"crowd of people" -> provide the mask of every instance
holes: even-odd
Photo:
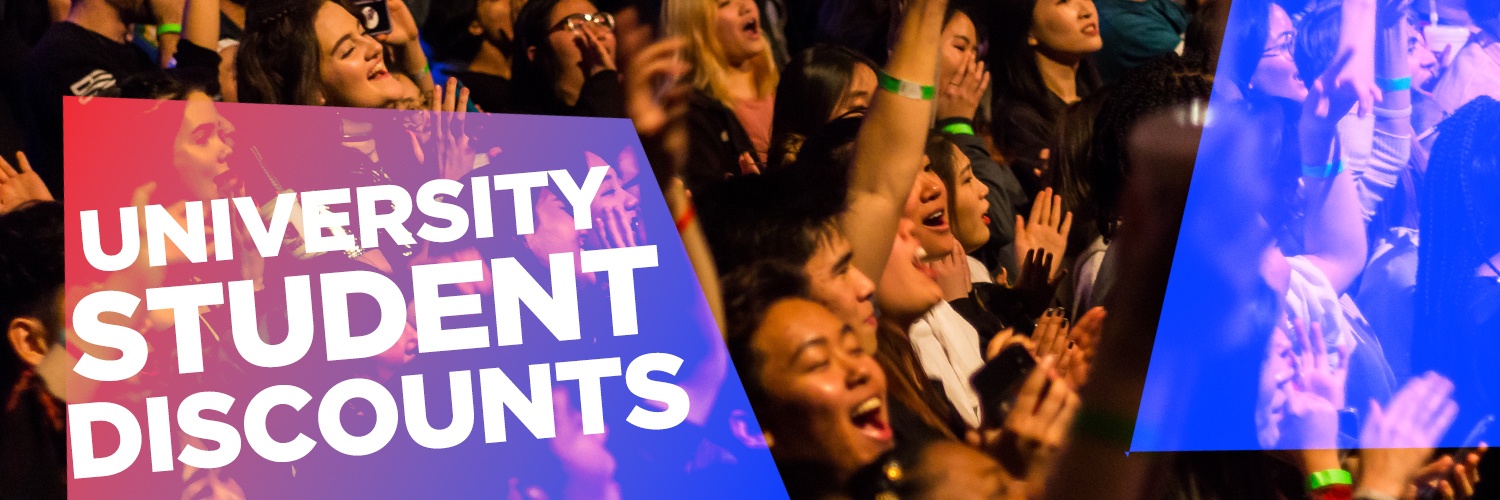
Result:
[[[1485,492],[1480,478],[1500,380],[1487,362],[1500,345],[1500,173],[1500,6],[1496,0],[994,0],[385,0],[390,31],[369,34],[359,2],[339,0],[14,0],[0,3],[0,321],[0,498],[60,498],[66,495],[66,376],[85,344],[68,332],[63,244],[64,100],[122,96],[163,102],[139,119],[181,130],[170,148],[141,155],[173,167],[174,179],[119,177],[136,205],[244,196],[370,182],[407,185],[495,173],[507,155],[462,117],[480,112],[631,119],[651,171],[614,161],[590,229],[575,235],[563,196],[545,189],[535,201],[538,232],[515,241],[542,262],[551,253],[642,244],[639,190],[661,188],[751,407],[693,412],[693,451],[713,445],[716,467],[768,448],[791,498],[1468,498]],[[693,475],[703,496],[734,496],[699,456],[642,459],[575,435],[525,452],[555,455],[559,477],[509,481],[514,498],[646,498],[657,494],[643,463]],[[1241,406],[1160,408],[1140,401],[1170,269],[1186,264],[1208,276],[1184,286],[1210,305],[1185,316],[1199,334],[1224,339],[1226,353],[1169,352],[1230,376],[1180,381],[1184,403],[1207,392],[1243,394]],[[215,107],[224,102],[431,111],[428,121],[376,123],[347,118],[329,130],[339,165],[304,164],[269,141],[277,132],[238,128]],[[1138,412],[1172,421],[1194,413],[1219,415],[1265,451],[1126,455]],[[399,275],[411,266],[487,252],[482,247],[389,244],[372,250],[320,257],[325,265]],[[101,286],[136,290],[197,279],[248,280],[272,289],[288,268],[237,263],[164,276],[134,268],[97,278]],[[184,498],[255,498],[286,493],[264,473],[188,470],[180,478]],[[708,354],[682,385],[698,400],[713,401],[728,368]],[[403,341],[364,370],[384,382],[413,367],[410,326]],[[1213,197],[1185,215],[1188,181]],[[213,309],[202,321],[227,325],[228,313]],[[1440,440],[1466,447],[1434,451]]]

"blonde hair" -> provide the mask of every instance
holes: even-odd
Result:
[[[669,36],[679,36],[688,41],[683,58],[693,66],[688,76],[693,86],[729,107],[733,107],[732,99],[726,82],[729,64],[723,47],[715,35],[717,0],[665,0],[662,11],[662,23]],[[775,64],[770,44],[766,43],[760,53],[752,58],[751,63],[753,67],[757,98],[773,94],[779,81],[779,74]]]

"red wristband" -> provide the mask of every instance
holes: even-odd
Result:
[[[676,226],[679,232],[680,233],[686,230],[687,226],[692,223],[696,216],[695,205],[689,204],[686,210],[676,221]]]
[[[1353,490],[1352,485],[1346,484],[1331,484],[1312,491],[1310,497],[1314,500],[1353,500]]]

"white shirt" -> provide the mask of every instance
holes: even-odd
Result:
[[[984,361],[980,349],[978,332],[944,300],[911,326],[909,337],[923,370],[929,378],[941,382],[945,395],[968,425],[977,428],[980,423],[980,399],[970,383],[970,378],[983,367]]]

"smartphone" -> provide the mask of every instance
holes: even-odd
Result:
[[[362,24],[366,34],[373,35],[389,34],[392,30],[392,25],[387,0],[358,0],[352,4],[356,16]]]
[[[971,379],[971,384],[980,397],[982,418],[987,426],[998,425],[1003,416],[1008,413],[1013,400],[1022,384],[1036,367],[1036,361],[1024,345],[1014,344],[1004,349],[984,365]]]

